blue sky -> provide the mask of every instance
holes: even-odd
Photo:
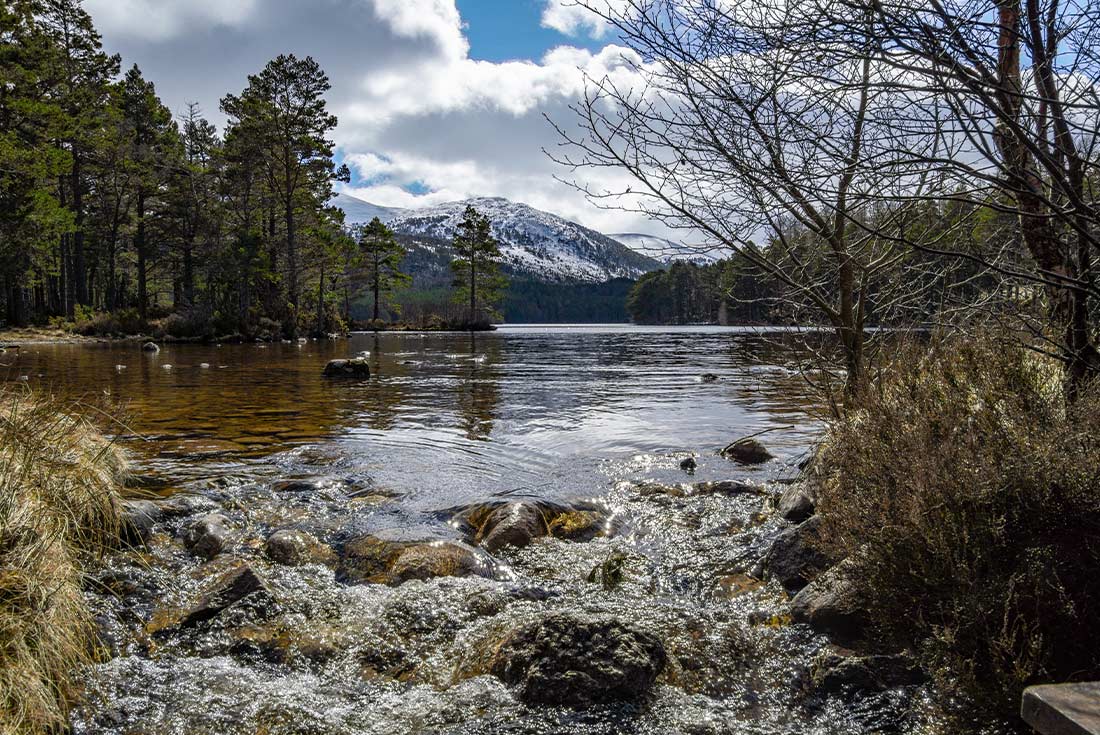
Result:
[[[467,26],[466,34],[471,46],[471,56],[478,59],[498,62],[519,59],[537,60],[553,47],[565,44],[598,49],[601,43],[590,38],[571,36],[540,24],[547,3],[539,0],[458,0],[457,6]]]
[[[556,0],[84,0],[110,51],[122,54],[124,67],[137,62],[171,110],[181,112],[188,102],[197,102],[214,124],[224,124],[218,103],[225,94],[239,92],[267,61],[282,53],[313,56],[330,76],[329,108],[341,121],[331,137],[355,176],[346,193],[380,205],[411,208],[479,196],[501,196],[558,214],[607,233],[636,232],[667,234],[640,215],[594,207],[579,192],[555,180],[566,173],[543,153],[561,142],[546,116],[569,129],[577,123],[569,107],[584,94],[585,78],[615,77],[621,84],[632,85],[632,69],[598,18],[582,8]],[[599,190],[623,191],[629,183],[620,171],[604,170],[588,174],[583,182]],[[614,8],[625,0],[593,0]]]

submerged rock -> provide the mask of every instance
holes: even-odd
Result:
[[[370,370],[368,360],[361,358],[356,358],[352,359],[339,359],[330,361],[324,369],[323,373],[324,377],[331,377],[365,379],[370,377]]]
[[[776,537],[763,561],[763,570],[767,577],[777,579],[789,593],[795,593],[804,587],[821,572],[830,566],[831,560],[817,547],[820,518],[816,516],[797,526],[784,530]]]
[[[424,580],[444,576],[478,576],[491,577],[493,573],[492,561],[468,545],[455,541],[395,541],[372,536],[364,536],[348,542],[343,547],[337,569],[337,579],[346,583],[372,583],[397,585],[412,579]]]
[[[815,514],[815,499],[804,486],[796,484],[786,488],[780,497],[777,508],[782,517],[790,522],[801,523]]]
[[[275,532],[268,537],[264,547],[266,555],[275,562],[289,566],[297,566],[314,563],[321,564],[329,564],[334,563],[336,558],[335,553],[328,545],[323,543],[310,534],[300,530],[284,529]]]
[[[697,460],[693,457],[688,457],[680,461],[679,465],[680,469],[692,475],[698,466]]]
[[[705,373],[700,376],[703,383],[711,383],[719,381],[719,376],[715,374],[711,373]]]
[[[721,454],[725,457],[743,465],[752,465],[765,463],[774,457],[761,442],[753,438],[746,438],[735,441],[723,449]]]
[[[223,515],[216,513],[211,513],[197,519],[186,527],[183,534],[183,542],[191,552],[207,560],[213,559],[227,547],[231,539],[231,535],[228,528],[229,520]]]
[[[556,614],[526,625],[512,632],[499,647],[491,663],[491,673],[515,689],[518,698],[528,703],[582,707],[598,703],[639,699],[649,691],[666,665],[667,655],[661,640],[647,631],[614,619],[587,619],[568,614]]]
[[[862,638],[868,623],[867,612],[859,597],[857,589],[851,579],[851,564],[845,560],[811,582],[794,597],[791,604],[791,613],[794,621],[807,624],[817,632],[824,633],[841,643],[852,643]]]
[[[917,685],[925,682],[927,677],[910,657],[901,654],[861,656],[835,647],[826,650],[812,665],[810,690],[819,694],[837,694],[850,696],[870,692],[880,692],[899,687]]]
[[[251,607],[259,611],[265,610],[273,604],[274,598],[266,583],[247,562],[227,572],[215,581],[193,606],[186,611],[174,627],[182,630],[199,625],[214,618],[227,609],[247,599]]]
[[[154,342],[150,341],[142,344],[142,351],[147,352],[155,353],[160,351],[160,346]]]

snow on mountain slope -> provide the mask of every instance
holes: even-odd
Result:
[[[636,233],[621,233],[608,235],[636,252],[647,256],[664,264],[668,264],[675,261],[687,261],[702,265],[712,263],[724,257],[722,252],[701,247],[683,244],[655,236]]]
[[[408,211],[400,208],[386,207],[370,203],[347,194],[340,193],[330,202],[344,211],[347,225],[367,224],[376,217],[385,223]]]
[[[390,226],[400,234],[446,240],[453,238],[468,204],[491,219],[493,234],[500,241],[504,264],[514,272],[545,281],[584,282],[601,282],[616,278],[635,278],[660,266],[657,262],[628,248],[612,238],[555,215],[501,198],[477,198],[402,212],[389,221]]]

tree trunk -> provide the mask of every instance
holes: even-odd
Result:
[[[145,225],[145,193],[143,188],[139,187],[136,200],[137,229],[135,235],[135,248],[137,256],[138,284],[138,306],[141,319],[146,319],[148,315],[147,268],[146,238]]]
[[[84,244],[84,219],[83,196],[81,181],[81,156],[74,152],[71,178],[72,184],[74,223],[75,228],[72,238],[73,261],[71,277],[73,298],[76,304],[87,305],[88,301],[87,281]]]

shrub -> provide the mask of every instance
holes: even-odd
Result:
[[[150,324],[141,318],[137,309],[130,308],[108,313],[100,313],[92,315],[86,315],[84,319],[77,321],[73,330],[77,333],[87,336],[97,336],[106,337],[123,335],[130,336],[145,334],[150,331]]]
[[[74,693],[73,676],[93,652],[94,626],[82,594],[82,570],[87,561],[118,540],[119,516],[118,494],[124,473],[123,456],[88,423],[76,417],[69,406],[22,391],[0,391],[0,612],[0,732],[23,733],[61,732],[66,725],[68,705]]]
[[[1066,409],[1056,367],[1021,349],[996,345],[952,342],[904,352],[855,410],[832,427],[819,453],[822,535],[829,552],[852,559],[856,584],[869,605],[876,641],[913,649],[946,697],[958,703],[953,714],[978,721],[991,717],[1019,724],[1015,717],[1022,689],[1031,683],[1100,678],[1100,396],[1095,390]]]
[[[214,336],[214,328],[213,315],[208,311],[198,307],[183,311],[174,313],[160,320],[158,327],[165,334],[171,337],[183,339],[209,338]]]

